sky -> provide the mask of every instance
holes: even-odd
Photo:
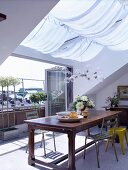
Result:
[[[56,65],[41,62],[25,59],[20,58],[11,56],[9,56],[0,66],[0,76],[11,76],[19,78],[32,79],[45,80],[45,69],[51,68],[55,66]],[[26,87],[41,87],[42,85],[42,81],[29,81],[25,80],[24,83]]]

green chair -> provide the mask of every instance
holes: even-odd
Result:
[[[38,134],[42,134],[42,137],[40,146],[41,148],[43,144],[44,151],[44,155],[46,156],[46,152],[45,139],[45,133],[49,132],[48,131],[42,130],[38,130],[37,132]],[[26,119],[28,120],[32,119],[36,119],[39,118],[38,111],[37,110],[33,110],[35,111],[26,112]],[[52,132],[54,147],[54,151],[56,152],[55,136],[55,134],[56,133]],[[26,152],[27,153],[28,148],[28,144],[27,143]]]
[[[86,149],[87,145],[86,147],[87,143],[87,139],[91,139],[93,142],[94,145],[95,143],[96,152],[97,160],[98,168],[100,168],[99,157],[99,145],[100,141],[102,141],[106,139],[110,139],[112,142],[112,144],[114,151],[117,162],[118,160],[117,153],[115,145],[115,136],[116,138],[115,130],[118,124],[117,119],[117,117],[110,119],[109,120],[104,118],[102,121],[102,123],[100,131],[98,134],[94,134],[88,133],[89,134],[85,136],[85,140],[84,155],[84,160],[85,158]],[[104,129],[106,127],[113,127],[113,132],[112,134],[108,134]]]

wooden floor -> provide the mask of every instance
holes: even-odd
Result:
[[[4,142],[0,141],[0,170],[49,170],[49,168],[43,167],[39,166],[41,165],[36,165],[35,167],[29,166],[27,162],[28,156],[28,155],[25,151],[27,143],[27,137],[24,137],[20,138],[16,139],[18,140],[13,140],[6,142]],[[56,139],[57,151],[56,153],[52,151],[53,149],[53,141],[49,132],[45,137],[46,137],[47,158],[45,156],[44,158],[43,150],[40,146],[40,142],[41,136],[36,134],[36,138],[35,153],[38,158],[43,159],[47,162],[50,162],[60,157],[68,152],[67,143],[67,136],[62,134],[56,134]],[[110,144],[107,154],[104,150],[104,143],[101,143],[100,148],[100,162],[101,166],[100,170],[124,170],[128,170],[128,149],[125,143],[125,155],[121,154],[120,146],[118,143],[116,144],[119,160],[119,162],[116,161],[114,153],[112,148]],[[87,150],[87,152],[85,160],[83,158],[83,152],[82,152],[76,156],[76,166],[77,170],[99,170],[97,166],[95,149],[94,145]],[[76,140],[76,149],[84,143],[84,137],[82,133],[77,135]],[[63,165],[67,166],[67,161],[66,161],[62,163],[65,164]]]

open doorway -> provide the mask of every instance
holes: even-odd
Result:
[[[45,84],[47,96],[46,109],[46,115],[48,116],[55,115],[57,112],[62,111],[68,110],[69,104],[72,102],[73,98],[73,86],[72,82],[68,83],[68,84],[64,82],[65,77],[67,76],[63,71],[58,68],[59,69],[55,69],[58,67],[54,67],[50,69],[48,69],[46,70],[45,75]],[[67,67],[68,70],[72,71],[72,68]]]

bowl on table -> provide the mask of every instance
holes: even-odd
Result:
[[[83,120],[83,116],[82,115],[78,115],[77,112],[73,111],[68,111],[66,112],[60,112],[56,113],[58,116],[58,120],[61,122],[77,122],[81,120],[82,118]]]

